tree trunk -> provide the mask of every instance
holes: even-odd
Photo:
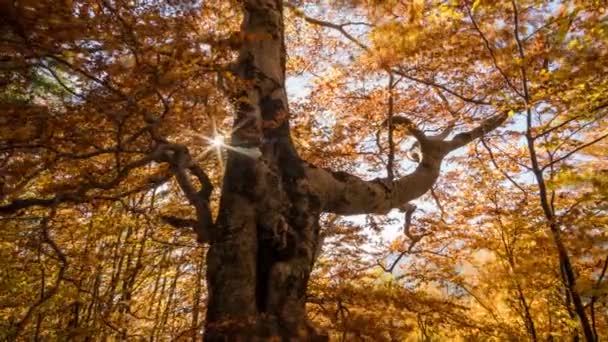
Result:
[[[226,341],[276,337],[307,340],[324,339],[308,322],[305,312],[306,287],[313,264],[319,230],[320,203],[306,185],[304,163],[297,154],[290,139],[287,100],[284,84],[285,76],[285,58],[282,1],[277,0],[244,1],[244,17],[241,29],[242,44],[235,72],[240,82],[239,93],[235,95],[237,111],[231,145],[240,148],[239,152],[229,149],[219,214],[207,258],[208,265],[207,276],[209,293],[205,341]]]

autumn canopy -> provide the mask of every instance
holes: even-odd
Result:
[[[608,336],[608,44],[608,6],[599,0],[290,1],[274,0],[161,1],[151,0],[0,0],[0,339],[12,341],[187,341],[597,341]]]

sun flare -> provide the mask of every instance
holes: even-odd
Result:
[[[216,135],[216,136],[209,140],[210,145],[214,147],[220,147],[224,145],[224,137],[220,135]]]

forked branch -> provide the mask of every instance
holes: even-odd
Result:
[[[190,155],[186,146],[175,144],[161,145],[158,161],[166,162],[170,164],[172,173],[175,175],[177,182],[189,203],[195,208],[196,216],[196,220],[190,220],[167,216],[162,218],[168,223],[178,227],[182,227],[191,225],[197,235],[199,242],[207,242],[211,241],[211,233],[213,222],[209,204],[210,198],[213,188],[212,184],[206,173],[194,162]],[[188,175],[188,171],[197,178],[200,184],[200,190],[196,190]]]
[[[341,172],[334,172],[310,166],[306,169],[308,181],[312,189],[319,197],[323,211],[346,215],[364,214],[368,213],[385,214],[392,209],[401,207],[406,203],[421,196],[432,187],[439,175],[442,161],[446,155],[500,126],[508,117],[507,113],[502,113],[491,117],[481,122],[479,126],[469,131],[457,134],[452,140],[444,140],[452,128],[452,124],[443,132],[436,136],[428,136],[409,119],[401,116],[393,117],[393,125],[404,125],[419,142],[422,155],[422,160],[414,172],[396,180],[378,179],[367,181],[349,173]]]

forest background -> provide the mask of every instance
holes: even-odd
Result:
[[[302,158],[320,167],[346,171],[364,178],[403,176],[415,169],[421,158],[413,132],[391,123],[392,118],[406,117],[427,133],[450,136],[472,128],[490,116],[507,112],[506,123],[448,156],[436,185],[421,198],[386,215],[322,216],[321,235],[323,240],[307,290],[308,317],[337,341],[386,341],[597,340],[608,335],[608,160],[608,8],[600,0],[426,1],[349,1],[321,2],[300,0],[284,3],[287,84],[292,140]],[[184,146],[216,190],[220,188],[228,150],[253,153],[230,145],[235,99],[229,94],[235,83],[231,68],[239,43],[240,1],[32,1],[0,2],[0,338],[11,340],[199,340],[203,333],[207,289],[205,280],[207,243],[199,243],[191,227],[196,214],[176,168],[149,157],[155,138]],[[210,193],[209,210],[216,217],[220,192]]]

